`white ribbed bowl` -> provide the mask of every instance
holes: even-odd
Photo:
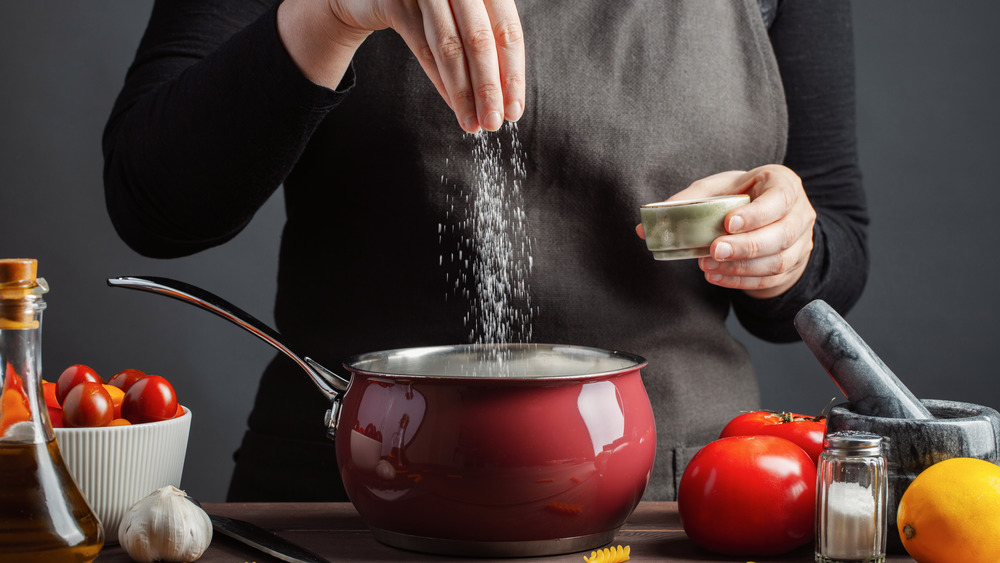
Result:
[[[54,428],[61,454],[70,472],[94,513],[103,524],[106,544],[118,543],[117,532],[120,521],[126,511],[137,501],[157,489],[167,485],[179,487],[182,473],[192,415],[189,409],[184,406],[184,414],[179,417],[158,422],[123,426],[84,428]]]

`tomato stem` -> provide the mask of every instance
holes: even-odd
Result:
[[[756,412],[767,412],[769,417],[777,417],[781,420],[777,424],[781,424],[799,421],[816,422],[823,422],[827,417],[823,414],[814,417],[810,416],[800,415],[785,411],[777,412],[779,411],[762,410]]]
[[[821,412],[820,418],[826,418],[826,414],[828,410],[832,407],[837,400],[837,397],[835,397],[830,400]]]

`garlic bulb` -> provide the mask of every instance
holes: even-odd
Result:
[[[134,504],[124,515],[119,526],[118,535],[120,545],[135,562],[142,563],[165,562],[176,563],[188,563],[199,559],[211,543],[213,532],[211,520],[204,510],[187,497],[186,493],[172,486],[165,486],[148,495]]]

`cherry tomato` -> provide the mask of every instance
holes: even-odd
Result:
[[[66,396],[73,387],[82,382],[93,382],[103,384],[103,379],[91,368],[85,365],[80,364],[76,364],[65,369],[58,378],[56,384],[56,398],[60,406],[64,404]]]
[[[98,427],[108,425],[114,417],[114,406],[110,396],[101,383],[86,381],[76,385],[70,390],[63,402],[63,422],[66,427]]]
[[[156,375],[148,375],[133,384],[126,393],[122,405],[122,417],[134,424],[159,421],[171,418],[177,413],[177,401],[176,394],[171,384],[163,377]]]
[[[51,425],[54,428],[63,428],[64,426],[62,418],[62,410],[61,408],[49,406],[47,409]]]
[[[800,447],[783,438],[757,435],[723,438],[710,443],[699,451],[688,464],[678,488],[678,507],[684,531],[695,543],[708,550],[720,553],[741,556],[782,554],[813,541],[816,469],[810,458]]]
[[[127,392],[134,383],[147,375],[145,373],[137,369],[131,368],[127,368],[115,374],[108,382],[108,384],[117,387],[123,391]]]
[[[381,442],[383,438],[382,437],[382,433],[377,429],[373,423],[366,424],[363,434],[366,436],[374,440]]]
[[[798,445],[817,463],[820,454],[823,450],[823,441],[826,430],[826,422],[825,417],[814,417],[784,412],[780,413],[765,411],[756,411],[739,415],[728,423],[721,433],[720,438],[747,435],[772,435],[787,439]]]

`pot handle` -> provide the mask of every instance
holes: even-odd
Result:
[[[264,323],[223,299],[207,291],[177,280],[159,277],[141,277],[123,276],[106,280],[109,286],[140,290],[157,293],[192,304],[209,311],[235,324],[268,343],[289,357],[307,373],[317,388],[333,405],[333,412],[328,414],[328,426],[336,423],[336,416],[340,401],[349,384],[349,380],[329,370],[311,358],[297,355],[285,344],[282,336]]]

